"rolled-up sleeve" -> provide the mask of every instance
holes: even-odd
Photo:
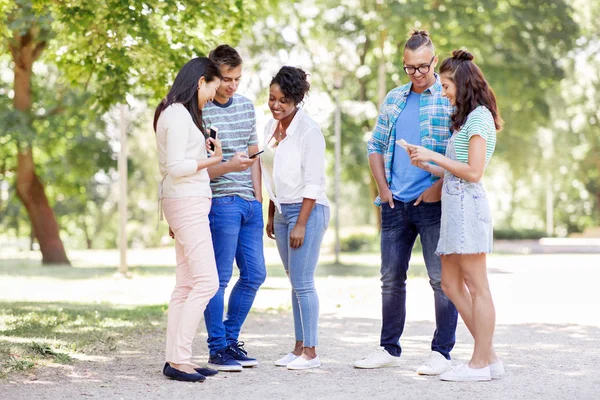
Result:
[[[175,111],[168,114],[166,125],[166,166],[168,174],[175,178],[196,174],[198,165],[197,160],[185,158],[190,134],[190,127],[185,115],[181,116],[179,110],[170,109],[165,111]]]
[[[388,116],[386,110],[389,94],[381,105],[375,128],[370,138],[367,143],[367,150],[369,156],[374,153],[379,154],[385,154],[389,138],[388,120]]]
[[[302,166],[304,178],[304,186],[302,198],[317,199],[324,197],[325,181],[325,139],[320,129],[313,128],[307,131],[303,137],[302,146]]]

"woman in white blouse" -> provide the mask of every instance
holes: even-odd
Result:
[[[275,240],[285,269],[292,286],[292,303],[296,341],[293,351],[277,361],[275,365],[284,366],[291,370],[316,368],[321,365],[317,355],[319,302],[314,283],[314,278],[323,237],[329,222],[329,203],[325,194],[325,140],[319,126],[299,107],[310,87],[306,73],[298,68],[284,66],[270,83],[269,105],[273,118],[266,126],[263,159],[263,176],[270,198],[268,220],[266,229],[268,237]]]
[[[183,66],[177,75],[169,92],[156,109],[154,119],[160,171],[163,177],[160,186],[159,204],[176,239],[176,284],[169,303],[166,351],[166,362],[162,373],[170,378],[183,381],[203,381],[206,375],[213,375],[214,371],[199,367],[191,362],[193,339],[206,305],[216,292],[219,284],[208,219],[211,203],[211,192],[207,167],[219,163],[222,158],[221,142],[207,136],[202,121],[202,109],[206,103],[212,100],[219,85],[221,76],[218,68],[210,59],[202,57],[193,59]],[[207,150],[211,156],[207,159]]]

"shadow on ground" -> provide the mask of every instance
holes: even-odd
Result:
[[[113,349],[102,353],[103,359],[78,361],[71,365],[41,367],[18,374],[11,374],[8,380],[0,381],[0,397],[13,399],[58,398],[64,399],[95,398],[159,399],[166,396],[177,397],[235,399],[243,392],[243,398],[330,399],[364,399],[368,398],[409,399],[449,398],[462,399],[596,399],[599,382],[598,373],[600,354],[600,329],[594,326],[538,324],[503,325],[497,326],[495,342],[498,352],[506,364],[507,376],[498,381],[478,384],[457,384],[441,382],[436,377],[419,377],[414,371],[428,354],[434,325],[431,321],[408,321],[402,339],[404,365],[400,367],[375,370],[358,370],[351,367],[352,362],[378,347],[379,318],[341,318],[335,314],[322,315],[320,321],[320,339],[319,352],[323,365],[320,369],[308,371],[291,371],[273,366],[273,361],[290,351],[294,340],[291,313],[253,313],[249,317],[241,337],[246,343],[246,349],[262,362],[258,368],[246,369],[241,373],[222,373],[200,385],[168,381],[159,374],[163,361],[165,320],[158,309],[139,307],[133,311],[138,317],[148,312],[151,330],[133,331],[121,338]],[[31,310],[51,313],[54,307],[71,310],[66,314],[82,312],[86,316],[93,306],[60,304],[46,305],[20,303],[8,305],[14,315],[23,316]],[[460,325],[457,334],[457,344],[453,353],[455,363],[468,361],[473,344],[464,326]],[[195,341],[194,352],[199,363],[206,363],[206,335],[202,326]],[[100,312],[101,320],[114,319],[128,321],[128,312],[109,307]],[[2,339],[20,337],[29,339],[26,328],[37,327],[22,325],[20,330],[4,330]]]

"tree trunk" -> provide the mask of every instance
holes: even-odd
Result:
[[[27,141],[19,143],[18,164],[16,174],[16,186],[17,194],[27,210],[29,216],[43,256],[42,264],[70,264],[65,252],[64,247],[59,235],[59,228],[52,209],[45,194],[43,185],[36,173],[31,143]],[[20,36],[14,36],[9,45],[14,60],[14,108],[22,112],[30,114],[32,105],[31,84],[32,66],[45,47],[45,42],[36,41],[34,27]]]
[[[383,30],[380,34],[380,45],[381,55],[378,60],[377,90],[378,96],[378,109],[380,109],[387,93],[386,80],[386,61],[384,52],[384,48],[387,37],[387,31]],[[374,207],[374,211],[378,229],[381,233],[381,207]],[[374,193],[376,197],[379,193],[379,192],[374,178],[371,176],[370,184],[372,193]]]

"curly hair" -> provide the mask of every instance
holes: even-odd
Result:
[[[459,130],[465,123],[469,114],[476,108],[482,105],[489,109],[493,117],[495,125],[497,131],[501,130],[503,123],[502,119],[498,111],[496,99],[494,92],[488,83],[479,67],[473,62],[474,58],[473,54],[465,50],[454,50],[451,57],[445,59],[442,63],[439,71],[440,75],[444,75],[448,78],[453,81],[456,86],[456,109],[452,117],[452,129],[455,131]]]
[[[306,72],[299,68],[288,66],[283,66],[272,80],[269,86],[275,84],[279,85],[281,91],[287,99],[289,99],[293,101],[295,105],[301,104],[306,94],[310,90],[310,85],[307,79],[308,75]]]

